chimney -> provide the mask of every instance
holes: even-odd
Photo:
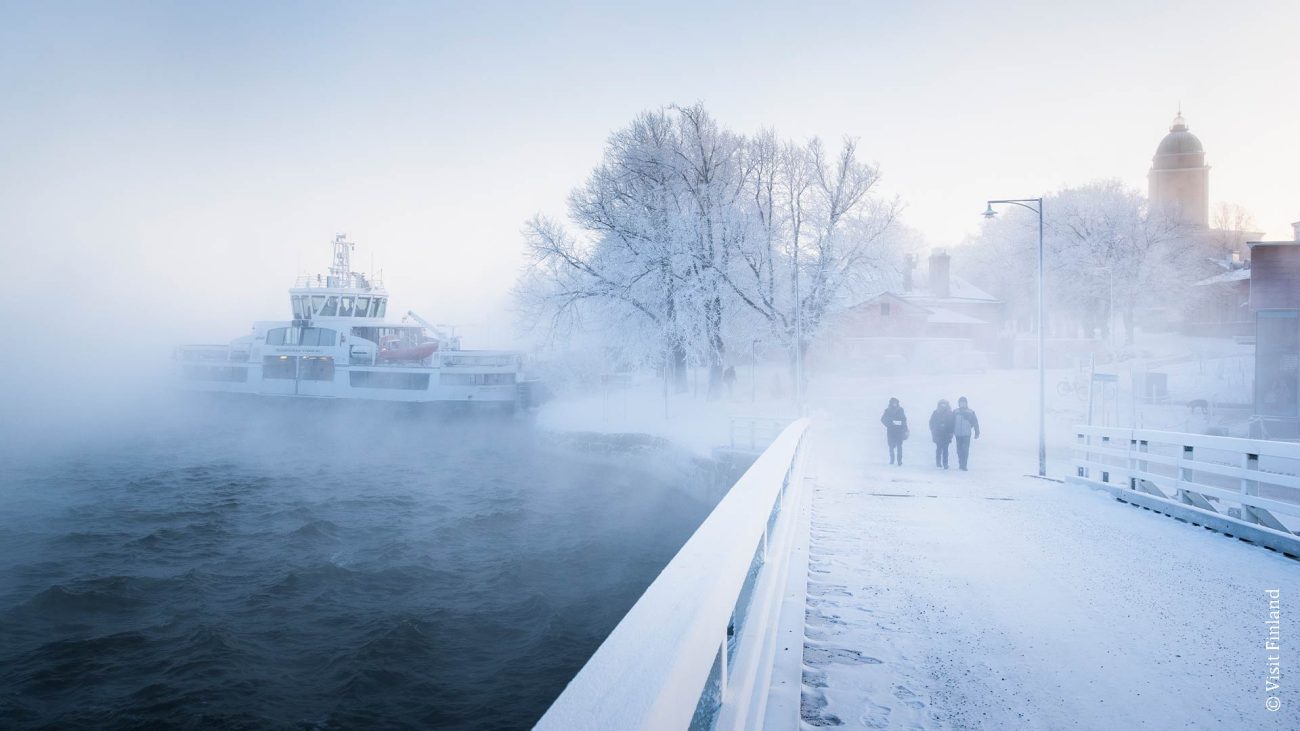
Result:
[[[935,249],[929,259],[929,287],[931,296],[940,299],[947,299],[950,295],[950,256],[942,249]]]

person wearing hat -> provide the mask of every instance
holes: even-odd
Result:
[[[978,440],[980,433],[979,423],[975,412],[969,408],[967,399],[963,396],[958,399],[958,407],[953,413],[953,432],[955,439],[960,471],[968,471],[969,448],[972,436]]]
[[[902,465],[903,453],[902,443],[909,435],[906,415],[897,398],[891,398],[887,407],[881,417],[881,422],[887,429],[887,439],[890,455],[890,464]]]

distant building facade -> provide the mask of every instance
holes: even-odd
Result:
[[[885,371],[898,370],[906,364],[937,370],[972,370],[999,364],[1005,359],[997,354],[1004,342],[1005,310],[1004,302],[951,273],[951,256],[939,248],[929,258],[927,275],[922,282],[914,275],[915,259],[909,258],[903,270],[883,283],[881,291],[842,309],[830,318],[818,344],[819,356],[824,359],[879,366]]]
[[[1300,435],[1300,221],[1293,225],[1296,239],[1289,242],[1251,242],[1252,266],[1250,284],[1250,306],[1256,321],[1256,341],[1254,410],[1258,418],[1257,436],[1276,438],[1293,438]]]

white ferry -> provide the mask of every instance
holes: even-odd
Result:
[[[184,387],[191,390],[271,396],[401,402],[487,405],[513,410],[519,400],[522,358],[519,352],[460,350],[460,340],[410,311],[400,324],[385,320],[389,297],[383,285],[351,269],[352,244],[341,234],[333,241],[333,263],[327,276],[301,277],[289,291],[293,319],[255,322],[251,333],[224,345],[189,345],[176,348],[175,356]]]

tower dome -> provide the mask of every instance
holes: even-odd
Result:
[[[1158,145],[1149,174],[1149,199],[1153,205],[1172,213],[1183,223],[1201,227],[1208,226],[1209,197],[1208,168],[1205,159],[1205,152],[1201,141],[1190,132],[1180,109],[1169,128],[1169,132]]]
[[[1163,138],[1158,147],[1154,161],[1156,168],[1167,168],[1189,167],[1189,165],[1172,163],[1183,163],[1192,161],[1166,157],[1182,155],[1201,155],[1202,159],[1196,164],[1203,164],[1204,149],[1200,140],[1188,130],[1188,126],[1180,112],[1174,119],[1169,129],[1169,133]]]

